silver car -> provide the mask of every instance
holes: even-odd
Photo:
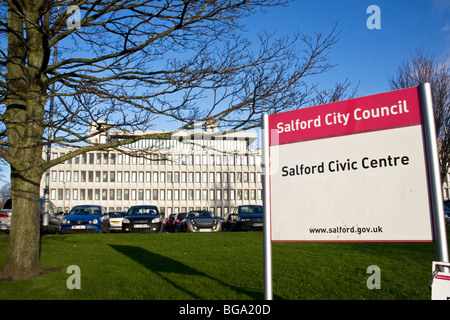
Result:
[[[12,207],[12,203],[11,199],[8,199],[5,203],[1,211],[0,212],[0,232],[2,232],[9,233],[10,229],[11,219]]]
[[[210,211],[200,210],[190,211],[188,215],[186,216],[185,220],[186,228],[188,232],[220,232],[222,229],[222,220],[218,217],[213,216]]]
[[[110,224],[110,230],[113,231],[122,231],[122,223],[123,219],[126,214],[126,212],[124,211],[119,210],[115,211],[112,211],[108,212]]]

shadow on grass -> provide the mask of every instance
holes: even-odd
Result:
[[[247,290],[241,287],[230,285],[219,279],[210,276],[187,265],[173,259],[149,251],[140,247],[121,245],[110,245],[113,249],[137,262],[169,283],[175,288],[187,294],[194,299],[205,299],[182,285],[176,283],[164,274],[169,273],[174,273],[186,276],[200,276],[215,281],[225,288],[235,291],[237,293],[246,295],[252,299],[263,299],[263,293]]]

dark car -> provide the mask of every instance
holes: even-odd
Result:
[[[61,225],[61,233],[86,232],[97,232],[101,233],[106,232],[106,233],[110,232],[110,224],[109,219],[106,208],[100,205],[77,205],[71,209],[69,213],[63,218]]]
[[[167,232],[174,232],[175,226],[175,219],[176,215],[177,214],[173,213],[171,215],[170,213],[168,220],[166,221],[165,228]]]
[[[238,221],[238,229],[243,231],[252,230],[262,230],[264,225],[263,220],[263,206],[257,205],[242,205],[237,207]]]
[[[180,212],[182,213],[177,213],[175,219],[174,228],[175,232],[186,232],[186,223],[185,219],[188,213],[186,212]]]
[[[445,202],[444,200],[444,211],[445,221],[446,225],[449,225],[450,223],[450,200],[446,200]]]
[[[44,198],[40,198],[40,220],[41,232],[55,233],[59,233],[61,228],[62,216],[62,214],[58,213],[56,207],[53,202],[52,203],[49,199],[48,205],[48,209],[47,224],[46,226],[44,222],[45,216],[45,202]]]
[[[122,221],[122,232],[159,232],[163,231],[163,226],[159,211],[157,207],[158,206],[146,205],[131,206]]]
[[[239,218],[238,214],[234,213],[229,213],[231,214],[227,214],[224,218],[223,225],[223,230],[231,231],[235,231],[238,230],[238,218]]]
[[[186,222],[186,230],[189,232],[220,232],[222,229],[222,220],[218,217],[213,216],[210,211],[200,210],[190,211],[185,220]]]

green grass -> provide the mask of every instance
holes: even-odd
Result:
[[[60,271],[29,280],[0,282],[0,300],[9,299],[100,299],[104,300],[123,299],[176,300],[199,299],[216,300],[220,299],[241,300],[264,299],[264,288],[262,232],[225,232],[216,234],[125,234],[119,233],[101,234],[49,235],[42,237],[41,263],[44,268],[61,267]],[[431,264],[436,255],[435,243],[272,243],[273,257],[273,289],[274,299],[301,300],[321,299],[334,300],[393,300],[400,299],[429,300],[431,296],[428,284],[431,273]],[[65,284],[70,275],[66,271],[69,265],[78,265],[81,271],[81,289],[69,290]],[[366,282],[371,275],[366,272],[369,265],[378,265],[381,269],[381,289],[368,290]],[[0,267],[5,263],[8,235],[0,235]]]

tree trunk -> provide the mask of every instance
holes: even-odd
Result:
[[[40,178],[35,175],[32,178],[30,174],[26,176],[12,168],[11,172],[12,206],[11,227],[7,260],[0,274],[1,278],[13,280],[32,278],[44,272],[40,265],[40,211],[39,194]]]

